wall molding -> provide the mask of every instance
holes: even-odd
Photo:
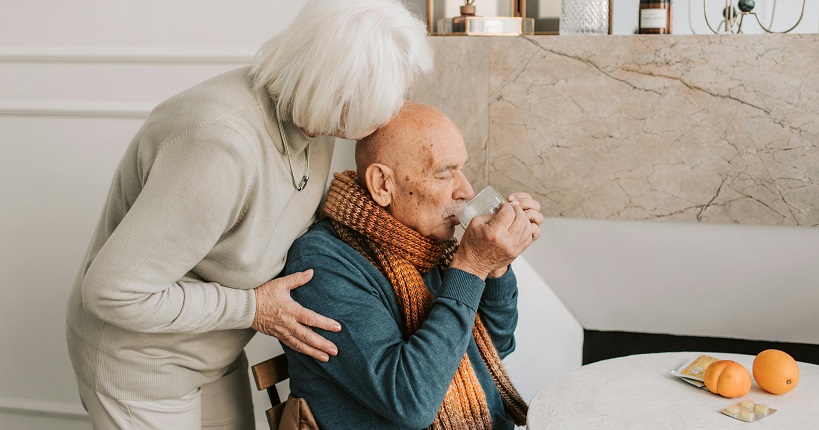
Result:
[[[0,117],[7,116],[40,117],[79,117],[102,118],[120,118],[145,119],[154,107],[155,103],[141,102],[89,102],[67,101],[43,101],[21,100],[0,100]]]
[[[28,399],[21,399],[0,397],[0,412],[21,415],[45,416],[63,419],[88,420],[88,413],[79,405]]]
[[[246,65],[251,63],[257,48],[243,47],[175,47],[170,48],[150,47],[0,47],[0,63],[115,63],[138,64],[235,64]]]

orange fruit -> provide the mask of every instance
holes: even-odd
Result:
[[[731,360],[720,360],[709,365],[705,372],[704,381],[707,389],[713,393],[729,398],[734,398],[745,395],[750,391],[751,385],[751,377],[747,370],[740,364]]]
[[[769,349],[759,353],[754,359],[752,371],[757,384],[764,390],[773,394],[782,394],[792,391],[797,385],[800,378],[800,374],[798,366],[795,360],[788,354],[780,350],[773,349]]]

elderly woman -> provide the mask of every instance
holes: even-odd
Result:
[[[283,267],[290,244],[311,225],[326,183],[335,137],[354,139],[365,137],[396,115],[415,76],[432,68],[431,50],[424,25],[395,0],[310,0],[288,28],[261,47],[253,66],[218,75],[165,101],[152,112],[128,148],[116,172],[103,212],[71,293],[67,313],[67,342],[83,402],[95,428],[253,428],[253,411],[243,348],[257,331],[276,337],[289,347],[325,362],[338,351],[335,345],[312,331],[311,327],[339,332],[339,323],[298,306],[288,293],[311,279],[311,270],[276,279]]]

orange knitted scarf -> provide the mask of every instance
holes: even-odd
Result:
[[[444,267],[448,266],[457,247],[456,239],[445,242],[430,239],[402,224],[375,203],[367,193],[357,184],[355,171],[347,171],[335,174],[322,210],[324,215],[328,217],[341,239],[364,256],[387,277],[394,289],[399,305],[403,310],[406,326],[406,336],[411,335],[420,328],[429,313],[433,297],[424,283],[421,274],[427,272],[437,265]],[[431,429],[492,429],[492,423],[485,395],[467,355],[465,354],[452,381]],[[482,358],[499,390],[505,407],[517,425],[525,425],[528,407],[512,384],[490,337],[480,318],[477,314],[472,332]]]

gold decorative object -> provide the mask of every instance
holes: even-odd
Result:
[[[804,16],[805,5],[807,0],[803,0],[800,16],[796,23],[788,29],[783,31],[775,31],[771,30],[773,23],[773,17],[777,8],[777,0],[774,0],[771,22],[767,27],[762,23],[757,14],[753,10],[755,6],[755,0],[738,0],[736,7],[733,5],[731,0],[725,0],[725,6],[722,19],[715,30],[709,20],[707,11],[708,9],[708,0],[703,0],[703,11],[708,28],[715,34],[724,33],[741,33],[743,21],[746,16],[753,16],[761,28],[768,33],[787,33],[795,29],[801,22]]]

